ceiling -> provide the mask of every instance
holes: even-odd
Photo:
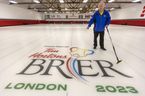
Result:
[[[0,3],[6,3],[12,5],[21,7],[26,8],[30,10],[34,10],[38,12],[53,13],[72,13],[70,12],[77,13],[87,13],[95,11],[97,9],[97,5],[99,1],[97,0],[89,0],[86,2],[83,1],[85,0],[63,0],[63,3],[60,2],[60,0],[35,0],[39,2],[35,2],[34,0],[13,0],[17,2],[16,3],[12,3],[8,2],[11,0],[0,0]],[[141,1],[135,2],[131,2],[134,0],[115,0],[111,2],[109,1],[106,6],[108,10],[120,9],[121,8],[133,5],[141,4],[143,2]]]

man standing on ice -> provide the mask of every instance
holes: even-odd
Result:
[[[98,9],[93,15],[88,24],[87,30],[88,29],[90,28],[93,23],[94,25],[94,47],[92,48],[96,49],[97,45],[97,38],[99,34],[100,36],[100,48],[105,51],[106,50],[104,46],[104,35],[105,27],[108,27],[109,23],[110,25],[111,18],[109,13],[106,9],[105,11],[105,7],[106,5],[104,1],[100,1],[98,5]]]

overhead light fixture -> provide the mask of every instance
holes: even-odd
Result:
[[[36,11],[39,9],[35,8],[33,9]]]
[[[78,9],[81,10],[82,10],[82,8]]]
[[[49,10],[52,10],[50,7]]]
[[[88,1],[89,0],[84,0],[83,3],[87,3]]]
[[[116,0],[110,0],[107,2],[114,2]]]
[[[66,7],[65,10],[68,10]]]
[[[64,0],[59,0],[60,3],[64,3]]]
[[[95,10],[98,10],[98,8],[95,8]]]
[[[111,11],[115,9],[116,8],[112,8],[110,9]]]
[[[134,0],[131,2],[140,2],[142,0]]]
[[[17,2],[14,0],[9,0],[9,4],[10,3],[16,4]]]
[[[41,3],[40,2],[39,0],[33,0],[33,2],[37,3]]]

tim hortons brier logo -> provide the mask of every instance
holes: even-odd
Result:
[[[132,78],[132,77],[122,72],[117,69],[113,68],[114,65],[109,61],[105,60],[94,60],[87,58],[90,56],[95,56],[94,52],[93,50],[78,48],[79,47],[63,48],[55,48],[50,47],[52,48],[48,48],[42,52],[37,52],[29,56],[30,62],[21,72],[17,73],[19,75],[39,75],[52,76],[55,74],[51,71],[54,70],[56,70],[61,76],[67,79],[73,79],[75,78],[79,80],[88,81],[87,77],[95,78],[100,77],[104,78],[105,77],[116,77],[119,75],[126,78]],[[31,70],[35,68],[37,69],[35,70]],[[111,71],[112,73],[109,72]]]
[[[19,75],[36,75],[40,75],[47,76],[53,79],[55,79],[54,75],[55,76],[59,79],[60,78],[56,75],[60,75],[64,80],[64,78],[70,80],[76,79],[76,81],[80,81],[83,83],[87,84],[87,87],[89,84],[91,89],[93,85],[93,87],[95,91],[94,96],[95,96],[99,93],[121,93],[129,95],[127,94],[136,94],[140,92],[134,87],[130,85],[113,85],[108,84],[98,85],[98,83],[91,85],[91,80],[96,80],[96,78],[109,78],[116,77],[120,76],[124,78],[132,78],[131,76],[127,75],[115,68],[114,69],[115,65],[113,65],[110,61],[104,60],[93,60],[92,58],[96,55],[94,51],[92,50],[75,47],[68,48],[51,47],[47,47],[47,49],[41,52],[37,52],[33,54],[32,53],[29,57],[30,62],[25,66],[22,71],[16,74]],[[5,89],[10,90],[42,90],[47,90],[50,95],[52,91],[55,92],[56,96],[61,95],[57,92],[64,92],[64,95],[69,89],[69,92],[71,92],[70,85],[64,83],[58,83],[59,81],[58,79],[58,82],[50,83],[48,80],[48,83],[38,82],[11,82],[6,85]],[[84,90],[80,92],[84,93]],[[34,91],[37,92],[41,92],[39,91]],[[81,85],[80,88],[82,88]],[[68,96],[68,95],[69,94],[65,95]]]

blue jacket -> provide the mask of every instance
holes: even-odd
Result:
[[[100,11],[96,11],[90,20],[88,24],[88,27],[92,27],[91,26],[94,22],[94,31],[97,32],[104,32],[105,28],[105,26],[110,24],[111,20],[111,19],[110,15],[108,11],[104,10],[104,12],[101,16],[99,12]]]

